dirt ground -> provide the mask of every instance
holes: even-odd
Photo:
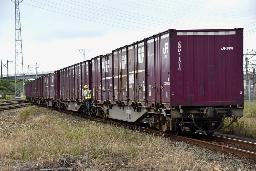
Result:
[[[26,108],[0,112],[0,170],[98,170],[194,170],[256,170],[255,164],[248,161],[239,159],[232,156],[216,153],[180,142],[173,142],[164,138],[141,133],[123,128],[105,124],[87,120],[79,117],[66,114],[52,110],[40,107],[31,106]]]

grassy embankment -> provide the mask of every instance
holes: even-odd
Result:
[[[30,169],[34,167],[43,166],[40,168],[51,167],[55,167],[60,158],[64,156],[84,156],[76,164],[80,171],[89,168],[100,170],[140,170],[144,169],[149,170],[213,170],[231,170],[249,168],[242,161],[218,154],[202,149],[192,147],[187,144],[179,142],[173,142],[168,139],[142,133],[111,125],[86,120],[75,116],[64,114],[44,108],[30,106],[26,108],[2,112],[0,114],[0,170],[12,170],[21,168],[20,162],[29,166]],[[61,160],[62,165],[64,160]]]
[[[244,116],[241,118],[237,120],[239,121],[234,123],[229,127],[224,129],[223,132],[233,134],[245,136],[252,137],[256,138],[256,102],[254,102],[248,103],[250,102],[245,102],[244,107]]]

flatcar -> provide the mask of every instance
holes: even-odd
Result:
[[[243,115],[243,101],[244,97],[243,88],[243,28],[236,28],[234,29],[216,29],[182,30],[171,29],[114,50],[108,54],[95,57],[90,60],[84,61],[67,67],[41,77],[26,84],[25,89],[27,99],[34,103],[67,110],[76,111],[89,115],[142,124],[164,131],[185,132],[195,132],[202,131],[209,135],[223,127],[223,120],[226,118],[237,119]],[[88,85],[93,94],[93,102],[90,111],[85,112],[82,93],[84,85]]]

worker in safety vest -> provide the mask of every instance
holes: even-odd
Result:
[[[83,96],[84,98],[85,112],[89,112],[91,107],[92,99],[91,89],[90,91],[88,85],[84,85]]]

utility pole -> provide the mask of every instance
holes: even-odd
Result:
[[[3,66],[2,59],[1,60],[1,80],[3,77],[3,68],[2,70]]]
[[[38,64],[36,61],[36,66],[35,69],[36,73],[36,77],[37,79],[38,71],[38,67],[39,69]]]
[[[248,58],[246,55],[245,60],[245,68],[246,72],[245,70],[246,74],[246,80],[247,92],[246,90],[248,97],[249,100],[250,98],[250,93],[249,95],[250,89],[249,91],[250,87],[249,82],[248,69]],[[249,101],[250,103],[250,100]]]
[[[7,60],[6,64],[3,64],[3,68],[4,66],[7,70],[7,72],[5,73],[7,73],[6,77],[8,80],[9,74],[9,63],[14,62],[12,61]],[[1,60],[1,62],[2,62],[2,61]]]
[[[9,76],[9,63],[14,61],[9,61],[8,59],[6,64],[7,72],[7,79]]]
[[[84,61],[85,59],[85,49],[78,49],[78,50],[82,55]]]
[[[30,69],[30,65],[28,65],[28,68],[27,75],[29,75]]]
[[[17,70],[24,76],[23,69],[23,61],[22,44],[21,28],[20,13],[20,6],[19,8],[20,3],[24,0],[11,0],[14,2],[15,6],[15,94],[14,92],[15,97],[18,96],[21,91],[17,89]],[[22,90],[24,93],[24,78],[23,76],[22,83]],[[18,68],[20,67],[17,67],[21,64],[21,71],[16,68]],[[21,62],[20,61],[21,59]]]

